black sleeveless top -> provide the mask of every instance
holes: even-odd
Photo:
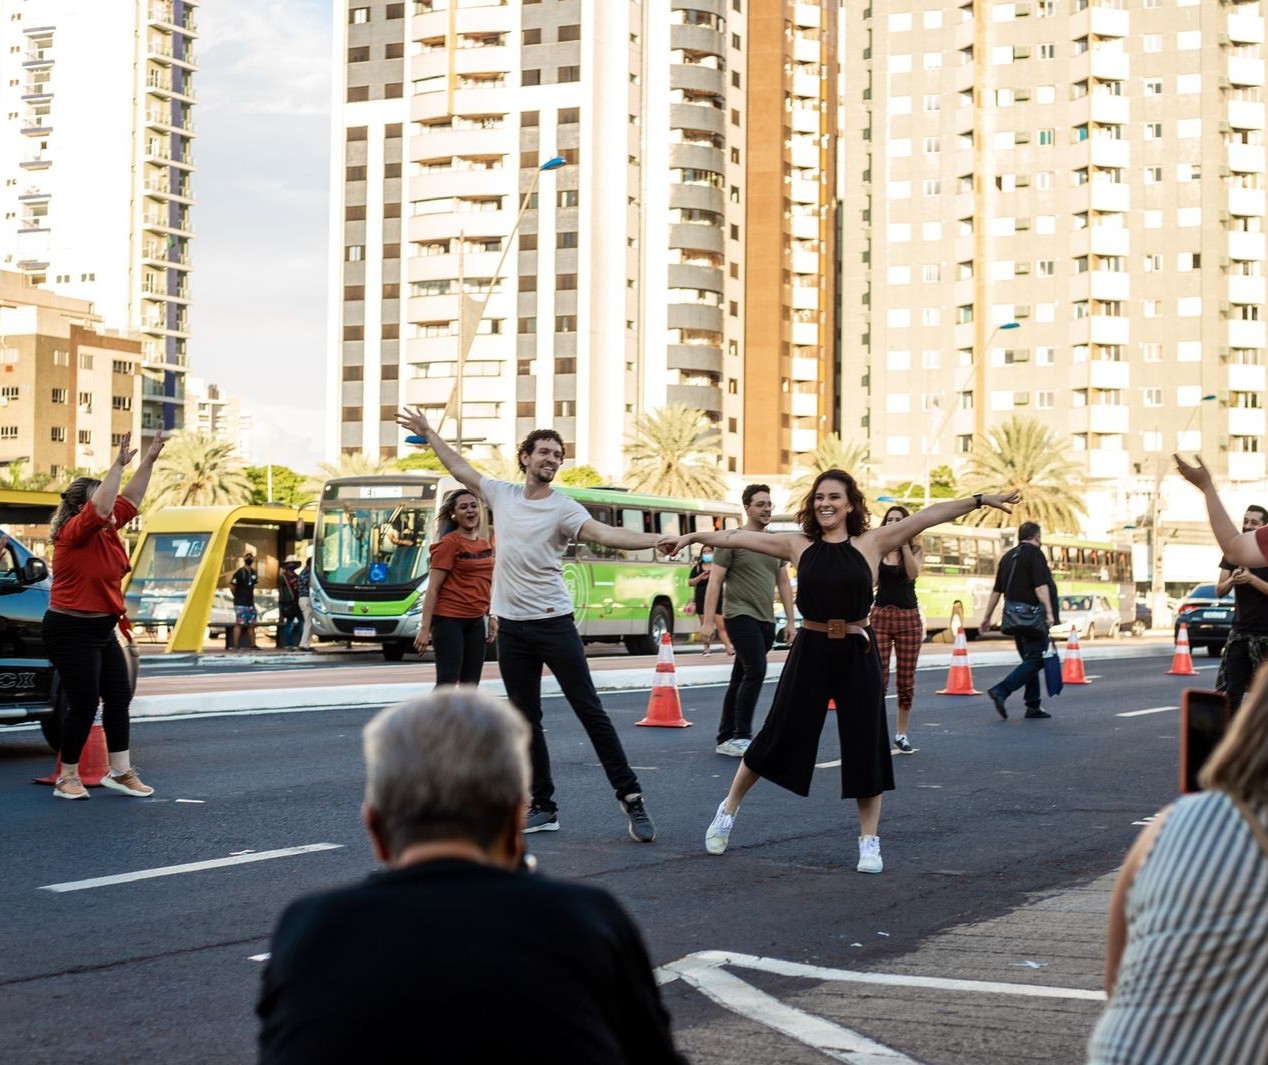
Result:
[[[905,566],[901,560],[899,564],[894,565],[881,562],[878,567],[878,578],[875,602],[877,606],[894,606],[906,609],[917,609],[918,605],[915,593],[915,582],[907,577]]]
[[[835,619],[858,622],[867,619],[873,598],[871,569],[866,560],[851,542],[827,542],[816,539],[804,550],[798,563],[798,583],[796,604],[803,617],[811,621],[824,622]]]

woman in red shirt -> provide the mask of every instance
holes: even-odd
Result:
[[[415,649],[421,653],[433,642],[435,653],[437,686],[461,684],[479,685],[485,654],[485,644],[496,640],[497,622],[489,613],[494,558],[492,544],[478,535],[482,516],[479,498],[466,488],[453,490],[444,498],[437,519],[438,538],[430,547],[429,577]]]
[[[127,629],[120,581],[130,568],[127,550],[116,529],[134,518],[165,440],[158,433],[126,488],[120,489],[123,471],[138,452],[130,447],[130,434],[124,434],[116,460],[103,479],[76,478],[64,492],[49,529],[54,551],[50,605],[42,623],[45,652],[57,671],[69,702],[62,728],[59,776],[54,787],[54,796],[66,799],[90,798],[78,774],[79,760],[100,703],[111,771],[101,780],[103,786],[126,795],[146,797],[154,790],[143,783],[131,763],[129,744],[129,708],[132,692],[125,652],[114,635],[117,624]]]

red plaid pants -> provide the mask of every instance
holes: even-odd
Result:
[[[873,607],[870,616],[881,661],[882,691],[887,694],[891,648],[897,653],[896,678],[897,702],[900,710],[910,711],[914,698],[915,683],[914,678],[916,665],[925,633],[919,610],[889,605]]]

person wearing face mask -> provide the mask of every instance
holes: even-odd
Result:
[[[896,655],[897,730],[893,740],[892,753],[908,755],[916,752],[908,741],[907,730],[914,698],[916,665],[924,635],[924,627],[915,593],[915,581],[921,570],[923,559],[922,548],[914,537],[883,556],[878,566],[876,594],[870,616],[880,657],[882,691],[887,694],[891,648]],[[904,506],[892,505],[885,514],[881,525],[893,524],[909,516],[910,512]]]
[[[687,583],[694,589],[694,611],[701,624],[702,634],[705,630],[704,621],[708,588],[713,560],[712,550],[705,550],[700,556],[699,561],[693,566]],[[726,631],[724,616],[719,611],[713,619],[717,633],[728,655],[733,655],[735,651]],[[709,656],[711,652],[711,642],[702,635],[703,656]]]
[[[421,654],[434,643],[437,687],[460,684],[479,685],[487,644],[497,640],[497,618],[490,616],[491,583],[494,566],[494,552],[491,543],[480,535],[481,507],[478,497],[467,488],[453,490],[444,498],[437,519],[438,538],[430,547],[429,577],[415,648]]]

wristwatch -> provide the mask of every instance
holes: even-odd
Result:
[[[983,493],[975,493],[973,497],[975,504],[975,508],[980,508],[982,505]]]

